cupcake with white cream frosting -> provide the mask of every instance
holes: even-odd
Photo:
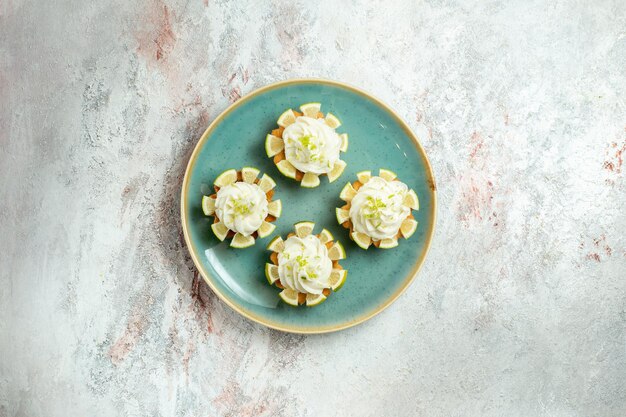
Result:
[[[335,131],[342,124],[331,112],[325,115],[320,112],[321,103],[308,103],[300,106],[300,112],[290,109],[284,112],[278,119],[278,128],[267,135],[265,145],[267,156],[272,158],[278,169],[285,176],[300,182],[301,186],[309,188],[317,187],[320,183],[319,176],[327,175],[330,183],[334,181],[343,173],[346,166],[345,162],[341,160],[341,152],[346,152],[348,148],[348,137],[346,133],[340,134]]]
[[[370,171],[364,171],[357,174],[358,180],[352,183],[347,183],[339,197],[346,202],[345,206],[336,209],[337,221],[350,231],[350,236],[360,248],[366,249],[372,244],[377,247],[388,249],[397,246],[399,237],[407,239],[416,231],[417,223],[412,214],[412,210],[419,210],[419,203],[416,193],[405,184],[397,179],[396,174],[389,170],[381,169],[378,176],[372,176]]]
[[[270,257],[271,263],[266,263],[265,274],[269,283],[283,290],[279,295],[285,303],[295,306],[302,304],[309,306],[315,306],[326,300],[331,291],[338,291],[344,283],[348,272],[340,266],[339,261],[345,258],[345,252],[342,245],[338,242],[334,242],[334,238],[328,230],[324,229],[317,235],[312,234],[315,224],[307,221],[294,224],[295,233],[290,233],[285,241],[278,235],[269,244],[267,249],[273,251]]]
[[[237,248],[245,248],[251,246],[255,243],[256,238],[263,238],[270,235],[276,227],[271,223],[281,216],[282,205],[280,200],[273,200],[275,181],[266,174],[259,178],[259,170],[255,168],[245,167],[241,170],[229,169],[218,176],[214,183],[215,193],[209,196],[203,196],[202,203],[202,208],[205,215],[214,217],[214,222],[211,227],[216,237],[221,241],[227,238],[232,238],[230,246]]]

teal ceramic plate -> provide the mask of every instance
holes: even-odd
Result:
[[[300,333],[319,333],[340,330],[360,323],[374,316],[392,303],[410,284],[423,262],[430,244],[435,224],[436,201],[435,184],[431,168],[423,149],[410,129],[389,107],[367,93],[338,82],[313,79],[302,79],[276,83],[260,89],[244,97],[225,110],[208,128],[199,141],[189,161],[183,184],[181,204],[183,230],[187,245],[197,268],[213,291],[227,304],[245,317],[278,330]],[[264,266],[271,253],[264,248],[274,235],[279,234],[284,237],[293,230],[293,224],[303,219],[316,222],[315,234],[325,227],[344,245],[348,258],[340,262],[349,272],[344,286],[319,306],[294,308],[279,301],[278,288],[268,286],[264,273]],[[313,189],[301,188],[297,182],[282,176],[264,150],[265,135],[276,127],[276,119],[285,110],[309,102],[322,102],[322,111],[334,113],[344,123],[336,130],[350,134],[349,152],[341,155],[348,165],[342,176],[332,184],[322,175],[320,187]],[[382,167],[396,172],[400,180],[416,191],[420,201],[420,210],[413,212],[419,223],[417,232],[408,240],[400,239],[399,246],[389,250],[371,248],[365,251],[357,247],[348,237],[348,231],[336,223],[335,208],[344,204],[338,197],[345,183],[355,181],[357,171],[370,170],[376,173]],[[244,166],[254,166],[273,177],[277,183],[274,198],[282,199],[283,211],[274,234],[266,239],[258,239],[256,245],[247,249],[234,249],[216,239],[210,228],[213,218],[204,216],[201,209],[202,194],[212,194],[212,184],[217,175],[229,168],[239,169]]]

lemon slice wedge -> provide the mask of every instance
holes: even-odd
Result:
[[[303,114],[308,117],[315,118],[316,118],[319,111],[320,111],[321,105],[320,103],[307,103],[300,106],[300,109]]]
[[[307,307],[313,307],[318,305],[325,301],[327,297],[323,294],[307,294],[306,299],[306,303]]]
[[[218,176],[214,182],[214,185],[220,187],[224,187],[233,183],[237,181],[237,171],[234,169],[230,169],[223,172]]]
[[[417,221],[413,219],[407,218],[401,225],[400,229],[402,236],[406,239],[410,238],[415,232],[417,228],[418,224],[418,222]]]
[[[363,184],[367,183],[371,177],[371,171],[362,171],[356,174],[359,181],[360,182]]]
[[[315,223],[307,221],[302,221],[304,222],[299,222],[294,225],[295,232],[298,237],[303,238],[311,234],[315,226]]]
[[[246,248],[251,246],[254,245],[255,241],[254,236],[253,238],[250,234],[249,236],[245,236],[239,233],[236,233],[232,240],[230,244],[231,247],[236,248]]]
[[[266,263],[265,268],[265,273],[267,280],[270,285],[272,285],[279,279],[278,266],[274,265],[275,264]]]
[[[277,167],[279,171],[280,172],[285,176],[289,178],[294,179],[296,178],[296,169],[289,161],[285,160],[282,160],[277,163]]]
[[[344,134],[340,134],[339,136],[341,140],[341,144],[340,151],[343,152],[347,152],[349,144],[348,134],[346,133],[342,133]]]
[[[320,182],[319,176],[317,174],[309,173],[305,173],[303,177],[301,182],[301,186],[307,188],[314,188],[318,186],[319,186]]]
[[[385,249],[396,248],[394,247],[398,246],[398,242],[396,238],[389,238],[387,239],[382,239],[380,242],[380,243],[379,247]]]
[[[277,217],[277,218],[281,216],[282,210],[282,204],[281,200],[274,200],[268,204],[268,213],[273,216]]]
[[[337,160],[334,165],[333,169],[328,174],[327,173],[329,182],[331,183],[341,176],[346,167],[346,162],[341,160]]]
[[[296,119],[296,117],[292,109],[288,109],[280,115],[279,120],[278,118],[277,124],[282,127],[286,127],[294,123]]]
[[[384,169],[380,169],[379,172],[379,176],[387,181],[392,181],[398,176],[392,171]]]
[[[328,255],[330,259],[334,261],[337,260],[345,259],[346,255],[345,249],[343,247],[340,242],[336,241],[333,245],[328,251]]]
[[[283,251],[285,247],[284,242],[281,236],[277,236],[271,240],[267,246],[267,250],[268,250],[279,253]]]
[[[293,306],[298,306],[298,292],[294,290],[290,289],[284,289],[280,294],[279,292],[279,297],[287,304]]]
[[[220,241],[224,241],[228,233],[229,229],[222,222],[212,223],[211,228],[212,230],[215,235]]]
[[[365,234],[364,233],[356,232],[352,232],[351,236],[355,243],[361,248],[367,250],[368,248],[371,244],[371,238]]]
[[[284,148],[284,143],[283,139],[273,135],[269,134],[266,136],[265,147],[266,153],[268,157],[272,157],[281,152]]]
[[[347,275],[347,270],[341,269],[333,269],[330,276],[329,281],[331,285],[331,289],[336,292],[337,291],[342,287],[345,282]]]
[[[268,175],[264,174],[261,178],[258,184],[259,187],[266,193],[275,187],[276,185],[275,181]]]
[[[353,188],[352,184],[348,182],[344,187],[341,192],[339,198],[347,202],[352,200],[356,194],[357,193],[355,189]]]
[[[274,224],[264,221],[263,221],[260,227],[257,232],[260,238],[264,238],[268,236],[273,233],[276,227]]]
[[[214,214],[215,212],[215,199],[208,196],[203,196],[202,201],[202,209],[205,216],[210,216]]]
[[[339,128],[337,127],[341,126],[341,121],[335,116],[332,113],[328,112],[324,120],[326,124],[330,127],[334,129]]]
[[[319,239],[322,244],[326,244],[327,242],[335,240],[334,239],[334,237],[331,232],[326,229],[323,229],[320,234],[319,237]]]
[[[419,201],[417,195],[414,190],[410,189],[407,194],[406,194],[404,199],[403,204],[408,207],[415,210],[419,210]]]
[[[336,214],[337,220],[339,224],[342,224],[347,221],[350,220],[349,211],[344,209],[338,208],[336,208]]]
[[[258,175],[261,172],[257,169],[252,167],[243,167],[242,170],[242,177],[244,182],[252,184],[257,179]]]

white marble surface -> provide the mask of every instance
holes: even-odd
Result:
[[[0,416],[622,416],[626,415],[626,165],[626,5],[623,0],[487,1],[305,1],[41,1],[3,0],[0,9]],[[372,92],[394,107],[420,136],[434,167],[439,193],[439,217],[434,245],[417,280],[392,307],[366,324],[335,334],[308,337],[278,333],[246,321],[218,300],[198,278],[182,241],[179,222],[179,189],[186,160],[207,123],[243,94],[274,81],[307,75],[345,81]]]

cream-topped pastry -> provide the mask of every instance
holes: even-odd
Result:
[[[272,158],[278,169],[283,175],[299,182],[302,187],[313,188],[320,185],[320,176],[326,176],[331,183],[341,176],[346,166],[346,162],[340,159],[340,153],[348,151],[348,134],[335,132],[341,125],[340,120],[330,112],[325,115],[320,111],[321,103],[307,103],[300,106],[300,112],[290,109],[286,110],[277,120],[278,127],[266,135],[265,148],[267,156]]]
[[[240,171],[229,169],[221,173],[214,181],[215,193],[211,195],[204,195],[202,199],[202,210],[205,215],[214,217],[211,229],[219,241],[223,241],[227,238],[232,238],[230,246],[238,249],[250,247],[255,244],[256,238],[263,238],[269,236],[274,230],[276,226],[271,223],[281,216],[282,204],[280,200],[273,200],[275,183],[269,175],[265,174],[258,178],[260,171],[252,167],[244,167]]]
[[[341,140],[338,134],[324,122],[324,119],[317,119],[305,116],[301,116],[296,118],[295,122],[286,127],[282,135],[284,141],[285,157],[293,166],[304,173],[325,174],[329,173],[333,169],[336,162],[339,158],[341,145]]]
[[[330,284],[329,280],[332,269],[332,262],[328,255],[327,247],[314,235],[309,235],[303,238],[293,236],[287,239],[284,243],[284,250],[278,254],[278,270],[280,281],[284,287],[305,293],[316,294],[321,294],[324,288],[329,288]]]
[[[345,206],[336,208],[337,221],[344,227],[350,229],[350,237],[359,247],[366,249],[371,245],[386,249],[395,248],[398,244],[398,238],[403,237],[407,239],[413,235],[416,230],[418,223],[413,216],[411,210],[419,210],[419,201],[416,193],[405,184],[397,179],[396,174],[386,169],[380,169],[379,176],[372,176],[370,171],[362,171],[357,174],[357,181],[345,185],[340,194],[340,198],[346,202]]]
[[[408,188],[404,183],[397,181],[387,181],[380,177],[371,177],[369,181],[360,188],[352,199],[349,214],[353,225],[354,231],[366,234],[374,239],[379,240],[396,237],[401,225],[410,213],[411,209],[403,204]]]
[[[256,184],[252,184],[243,182],[237,182],[219,189],[215,202],[215,211],[218,217],[224,224],[229,229],[244,236],[248,236],[258,230],[268,214],[268,203],[265,192]]]
[[[332,291],[336,292],[340,289],[346,280],[347,272],[337,261],[345,258],[345,250],[339,241],[333,242],[334,237],[328,230],[324,229],[317,235],[312,234],[315,224],[307,221],[294,224],[295,233],[290,233],[285,241],[278,235],[266,246],[272,253],[270,257],[272,263],[266,263],[265,270],[266,277],[270,285],[275,285],[283,291],[278,295],[285,303],[295,306],[306,303],[307,306],[315,306],[323,302]]]

